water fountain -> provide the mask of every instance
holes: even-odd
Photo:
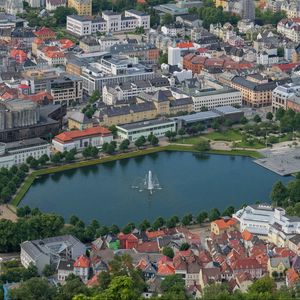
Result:
[[[144,178],[137,178],[136,182],[132,186],[132,188],[139,190],[140,192],[144,191],[148,191],[151,195],[155,190],[157,190],[161,189],[157,176],[153,174],[151,170],[149,170],[147,174],[146,174]]]

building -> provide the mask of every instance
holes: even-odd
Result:
[[[111,132],[107,129],[103,127],[95,127],[89,128],[82,130],[73,130],[68,132],[64,132],[54,137],[52,141],[53,146],[56,150],[61,152],[68,151],[72,149],[76,149],[80,151],[89,146],[101,147],[104,143],[113,141],[113,136]]]
[[[68,0],[68,7],[71,7],[77,10],[78,15],[86,15],[91,16],[92,14],[92,0]]]
[[[32,102],[29,100],[10,100],[5,102],[1,103],[0,112],[1,127],[0,132],[0,142],[8,143],[11,142],[38,137],[49,138],[49,135],[55,136],[61,127],[63,117],[66,113],[66,108],[59,105],[46,105],[39,108],[35,102],[36,108],[33,107],[27,114],[21,101],[25,102]]]
[[[173,37],[184,36],[185,30],[184,26],[180,23],[176,23],[178,22],[170,24],[169,25],[165,25],[161,27],[161,30],[164,35],[167,35]]]
[[[234,276],[242,272],[247,272],[252,276],[250,277],[255,278],[257,279],[262,277],[264,273],[264,270],[262,265],[254,258],[239,258],[241,259],[237,259],[232,265],[232,269],[233,273]]]
[[[150,29],[150,16],[142,12],[137,11],[133,10],[126,10],[123,17],[122,14],[111,11],[102,11],[102,17],[97,16],[95,17],[90,16],[86,16],[77,15],[67,16],[67,22],[66,27],[68,31],[76,35],[81,36],[85,36],[93,34],[97,32],[116,32],[127,31],[129,30],[134,31],[138,27],[143,27],[145,30]],[[72,0],[77,1],[79,0]]]
[[[68,128],[71,130],[75,129],[82,130],[93,127],[93,123],[92,119],[88,118],[84,113],[80,112],[73,112],[68,118]]]
[[[232,231],[236,229],[236,220],[232,218],[228,217],[224,217],[224,218],[216,220],[212,222],[211,223],[211,232],[215,234],[216,235],[220,235],[225,232]]]
[[[55,39],[56,35],[56,33],[49,28],[45,27],[44,27],[40,28],[41,29],[35,31],[34,33],[37,38],[42,40]]]
[[[152,134],[158,137],[164,137],[167,131],[171,131],[176,132],[176,125],[175,121],[170,120],[166,119],[154,119],[142,122],[131,123],[117,126],[118,131],[118,135],[122,140],[127,139],[132,142],[135,142],[138,138],[142,136],[147,137]]]
[[[191,97],[193,101],[194,105],[194,112],[200,112],[204,107],[210,109],[214,108],[218,106],[236,106],[234,105],[242,106],[242,95],[240,91],[236,89],[223,85],[219,82],[208,78],[200,81],[191,81],[183,84],[181,87],[171,88],[172,93],[175,98]]]
[[[275,271],[277,273],[279,277],[283,277],[284,274],[286,270],[288,270],[290,267],[290,262],[289,257],[270,257],[268,260],[268,264],[267,268],[270,276],[273,277]]]
[[[300,232],[300,218],[286,215],[285,210],[281,208],[273,208],[272,206],[265,204],[260,204],[258,205],[248,205],[247,207],[236,212],[233,216],[235,218],[239,221],[240,225],[240,231],[247,230],[251,233],[269,241],[279,246],[286,246],[289,239]]]
[[[80,277],[83,282],[87,282],[89,276],[90,266],[90,259],[84,255],[82,255],[78,257],[74,263],[74,275]]]
[[[50,144],[46,141],[42,139],[38,138],[31,138],[33,139],[28,139],[20,141],[13,142],[7,143],[0,143],[0,167],[10,168],[14,165],[18,165],[24,163],[26,163],[26,159],[31,156],[37,160],[44,155],[50,156]]]
[[[287,38],[294,42],[300,42],[300,21],[297,19],[282,19],[277,25],[277,31]]]
[[[60,260],[57,269],[57,278],[60,284],[64,284],[66,280],[66,279],[70,274],[74,274],[74,261],[72,260]]]
[[[13,15],[16,15],[20,13],[23,13],[24,8],[23,7],[23,1],[21,0],[5,0],[5,9],[6,13]]]
[[[272,93],[275,88],[279,85],[290,81],[290,79],[266,82],[267,83],[257,83],[243,77],[239,76],[235,76],[231,81],[231,86],[238,90],[242,93],[242,97],[243,103],[249,106],[258,108],[256,107],[270,106],[272,103]]]
[[[78,103],[82,102],[83,90],[83,85],[82,80],[80,77],[73,75],[66,75],[58,77],[50,82],[49,92],[53,98],[53,104],[57,104],[70,106],[73,102]]]
[[[272,108],[273,112],[275,112],[280,108],[287,110],[288,108],[292,108],[292,104],[293,102],[295,106],[298,105],[298,109],[299,110],[295,109],[296,111],[300,111],[300,85],[298,84],[292,83],[288,83],[283,85],[278,86],[273,90],[272,95]]]
[[[49,11],[53,11],[57,9],[59,7],[66,7],[66,0],[46,0],[46,10]]]
[[[103,55],[97,62],[88,64],[88,65],[82,67],[82,72],[81,77],[83,80],[83,88],[86,93],[90,95],[96,90],[102,92],[102,88],[106,85],[118,85],[125,82],[135,82],[139,80],[146,80],[151,79],[155,77],[154,71],[150,68],[142,64],[138,63],[136,59],[130,58],[126,56],[119,56]]]
[[[43,270],[46,265],[54,266],[56,268],[59,263],[60,259],[68,260],[72,259],[75,260],[79,255],[85,254],[86,250],[86,246],[79,241],[78,239],[71,235],[62,235],[64,236],[59,236],[36,240],[29,241],[25,241],[21,243],[21,250],[20,257],[22,265],[27,269],[31,263],[32,264],[37,267],[39,274],[42,274]]]
[[[97,39],[91,36],[86,36],[82,38],[79,43],[79,47],[86,53],[97,52],[102,51],[101,45],[99,43]]]

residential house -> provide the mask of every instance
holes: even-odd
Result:
[[[227,217],[224,217],[224,218],[211,222],[211,232],[212,232],[217,235],[219,235],[226,231],[232,231],[236,229],[235,225],[237,223],[235,219]]]
[[[290,268],[290,262],[288,257],[270,257],[268,263],[268,271],[270,276],[275,277],[277,277],[274,275],[276,272],[277,276],[281,277],[283,276],[285,271]]]
[[[90,259],[84,255],[81,255],[75,260],[74,265],[74,274],[82,279],[83,282],[87,282],[88,278],[89,278],[90,266]]]
[[[58,265],[57,268],[57,278],[59,282],[59,283],[64,284],[66,280],[66,279],[69,275],[74,273],[74,261],[72,260],[60,260]]]
[[[293,268],[291,268],[286,271],[286,283],[287,287],[291,288],[295,286],[299,281],[300,277],[299,278],[299,273]]]
[[[87,117],[84,113],[78,111],[73,113],[68,117],[68,128],[71,130],[75,129],[82,130],[93,127],[94,123],[92,119]]]
[[[263,276],[263,273],[264,271],[262,266],[256,259],[252,258],[242,258],[237,260],[232,264],[232,268],[233,274],[235,277],[238,273],[243,272],[248,272],[252,277],[253,278],[259,278]]]

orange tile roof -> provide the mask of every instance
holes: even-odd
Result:
[[[151,241],[149,242],[145,242],[141,244],[139,244],[136,248],[137,251],[141,253],[152,253],[159,252],[159,250],[157,241]]]
[[[248,230],[244,230],[242,233],[242,238],[246,241],[251,241],[253,237],[253,236]]]
[[[291,268],[287,270],[286,274],[287,280],[289,284],[290,285],[291,285],[298,281],[299,279],[299,275],[295,269],[293,268]]]
[[[164,276],[175,274],[175,269],[173,265],[169,262],[168,263],[160,264],[158,267],[157,275]]]
[[[89,268],[90,264],[90,262],[89,258],[83,255],[82,255],[78,257],[74,263],[74,267],[85,268]]]
[[[106,136],[111,135],[111,131],[104,127],[97,126],[97,127],[88,128],[83,130],[75,130],[67,132],[64,132],[54,137],[56,138],[53,139],[63,142],[69,142],[75,139],[77,139],[89,136],[98,135]]]
[[[63,52],[56,51],[58,52],[48,51],[50,52],[46,52],[45,55],[50,58],[61,58],[65,57],[65,56]]]
[[[228,220],[221,219],[213,221],[212,223],[215,223],[219,228],[219,229],[223,230],[221,229],[226,229],[236,224],[236,220],[232,218]]]
[[[152,231],[154,232],[148,231],[146,231],[146,234],[149,240],[150,239],[156,238],[160,236],[164,236],[165,234],[166,233],[162,230],[157,230],[159,231]]]
[[[35,32],[35,35],[38,36],[44,37],[45,36],[50,37],[54,37],[56,36],[55,32],[50,29],[46,27],[44,27],[40,29]]]
[[[194,46],[195,45],[191,42],[180,42],[182,43],[177,43],[177,47],[182,48],[193,48]]]
[[[99,284],[98,278],[98,274],[95,274],[92,278],[88,280],[86,284],[88,286],[86,287],[91,287],[98,286]]]
[[[37,37],[35,39],[34,37],[33,43],[38,44],[39,44],[39,45],[44,43],[45,42],[41,39]]]

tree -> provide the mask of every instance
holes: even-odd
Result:
[[[184,129],[183,127],[178,130],[178,136],[179,134],[182,138],[186,133],[185,127]]]
[[[153,134],[151,141],[150,142],[152,146],[157,146],[159,143],[159,139],[154,135]]]
[[[135,142],[135,146],[138,148],[142,147],[146,142],[146,140],[144,136],[140,136]]]
[[[266,115],[266,118],[270,121],[272,121],[274,116],[273,116],[272,112],[268,112]]]
[[[161,283],[161,288],[163,292],[172,292],[177,293],[184,292],[185,288],[185,284],[183,279],[181,275],[175,274],[177,275],[172,275],[166,276],[166,277]],[[178,299],[180,299],[179,297]]]
[[[81,294],[85,295],[89,295],[89,290],[86,286],[80,279],[80,278],[72,274],[70,274],[66,279],[66,283],[60,287],[59,286],[58,293],[58,299],[71,300],[72,300],[75,295]]]
[[[76,15],[77,13],[76,9],[69,7],[58,7],[54,12],[54,18],[56,19],[57,25],[65,25],[66,23],[66,19],[68,15]]]
[[[158,62],[160,65],[165,64],[169,63],[168,62],[168,53],[163,53],[161,52],[159,57]]]
[[[83,157],[87,158],[91,156],[91,147],[89,146],[85,148],[82,152]]]
[[[195,145],[195,149],[198,151],[202,152],[209,151],[211,149],[210,144],[211,143],[207,140],[202,139]]]
[[[232,216],[232,215],[234,212],[234,207],[232,206],[228,206],[230,207],[227,207],[224,211],[222,215],[225,216]]]
[[[160,228],[164,226],[165,222],[165,221],[162,217],[158,217],[154,222],[152,225],[153,230],[158,230]]]
[[[244,125],[247,124],[248,120],[247,118],[243,116],[240,120],[240,123]]]
[[[94,146],[95,147],[91,147],[90,154],[93,158],[94,158],[98,157],[99,151],[99,149],[98,148]]]
[[[180,247],[180,251],[185,251],[189,249],[190,248],[190,244],[186,243],[183,243]]]
[[[259,123],[261,122],[261,117],[257,114],[256,114],[253,119],[254,122]]]
[[[165,13],[161,18],[161,25],[168,25],[172,23],[173,21],[173,16],[171,14],[167,13]]]
[[[110,133],[112,133],[114,138],[117,138],[117,134],[118,130],[116,126],[115,125],[111,125],[111,127],[110,125],[108,129],[112,132]]]
[[[74,161],[75,157],[75,154],[70,151],[65,154],[65,158],[66,162],[70,162]]]
[[[254,283],[248,288],[249,292],[254,294],[257,293],[269,293],[271,294],[276,289],[276,285],[273,279],[268,276],[266,276],[254,281]]]
[[[272,191],[270,195],[272,202],[277,206],[282,206],[284,201],[285,201],[288,196],[288,191],[286,187],[281,181],[277,181],[274,185],[272,189]]]
[[[172,259],[173,259],[174,255],[174,252],[172,248],[170,247],[164,247],[163,250],[163,255],[164,255]]]
[[[203,292],[203,298],[204,300],[213,299],[230,299],[229,296],[228,286],[225,284],[216,283],[214,284],[205,286]],[[242,298],[238,298],[236,299],[240,299]]]
[[[54,268],[48,264],[46,265],[45,266],[43,270],[43,274],[45,277],[49,277],[53,275],[55,272],[55,268]]]
[[[276,120],[279,120],[280,121],[285,114],[285,110],[284,109],[280,107],[279,110],[278,108],[275,114]]]
[[[56,164],[60,162],[62,157],[60,152],[59,152],[55,153],[55,154],[51,156],[51,163],[52,161],[55,165]]]
[[[167,220],[166,225],[168,228],[172,228],[176,227],[176,226],[179,222],[179,218],[176,216],[172,216],[171,218]]]
[[[19,287],[16,289],[12,289],[10,290],[10,294],[12,299],[28,300],[37,300],[35,299],[44,300],[49,300],[53,299],[56,293],[56,291],[55,287],[51,286],[46,279],[40,278],[33,278],[21,283]]]
[[[211,222],[220,218],[220,213],[218,209],[217,208],[213,208],[210,212],[208,218],[209,216],[209,219]]]
[[[116,235],[117,234],[121,231],[120,230],[118,226],[114,224],[112,224],[111,228],[110,226],[110,231],[111,233]]]
[[[119,150],[123,151],[127,150],[130,144],[130,141],[127,139],[126,139],[122,141],[119,146]]]
[[[199,224],[202,224],[208,217],[208,216],[207,212],[203,212],[199,213],[196,219]]]
[[[146,231],[149,227],[150,229],[151,225],[150,222],[146,219],[144,220],[143,220],[139,226],[139,229],[142,231]]]
[[[29,169],[27,165],[25,164],[21,164],[20,166],[20,170],[26,173],[30,170]]]
[[[171,131],[167,131],[165,134],[165,138],[166,136],[169,140],[170,141],[174,140],[177,134],[175,133],[177,132]]]
[[[132,223],[128,223],[122,230],[122,231],[124,234],[128,234],[132,232],[134,230],[135,226],[135,224],[131,222]]]
[[[190,225],[191,221],[192,223],[193,218],[192,214],[186,214],[182,219],[182,225],[186,226],[189,225]]]

